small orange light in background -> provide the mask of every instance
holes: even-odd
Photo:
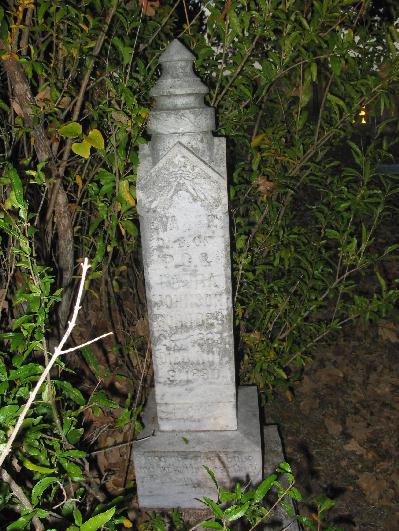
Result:
[[[366,115],[366,110],[365,106],[363,106],[359,113],[359,115],[361,118],[361,124],[367,124]]]

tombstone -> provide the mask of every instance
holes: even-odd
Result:
[[[139,504],[141,508],[204,508],[200,500],[203,496],[215,497],[215,487],[204,466],[213,470],[220,483],[228,487],[238,480],[258,484],[262,478],[262,455],[257,388],[251,387],[236,387],[234,355],[230,247],[226,167],[225,138],[214,138],[215,120],[214,109],[204,105],[204,95],[209,91],[193,71],[194,56],[178,41],[174,39],[161,56],[162,74],[151,93],[156,102],[149,119],[148,131],[151,135],[151,143],[141,147],[137,189],[137,204],[140,220],[147,301],[154,370],[155,387],[148,399],[143,418],[145,427],[133,449]]]

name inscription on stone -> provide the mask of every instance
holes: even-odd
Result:
[[[200,454],[193,452],[184,452],[182,453],[171,453],[155,456],[149,453],[145,456],[146,472],[146,479],[152,481],[158,480],[160,476],[160,472],[166,476],[173,474],[175,475],[175,480],[182,484],[190,484],[193,473],[206,485],[210,480],[209,476],[204,468],[204,463],[215,473],[216,477],[226,485],[233,482],[233,478],[239,477],[243,475],[243,471],[250,476],[258,471],[259,464],[254,456],[238,452],[227,452],[222,455],[215,456],[214,452],[204,452]]]

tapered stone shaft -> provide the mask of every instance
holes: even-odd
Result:
[[[179,41],[174,40],[161,56],[162,74],[152,91],[156,104],[150,115],[148,129],[152,141],[140,151],[140,164],[137,186],[147,300],[155,377],[155,394],[158,422],[161,431],[237,430],[237,416],[232,314],[230,246],[224,139],[213,137],[212,132],[215,128],[214,109],[206,106],[203,99],[208,90],[193,71],[194,56]]]

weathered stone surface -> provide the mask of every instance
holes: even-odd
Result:
[[[199,499],[205,496],[216,497],[215,488],[203,465],[213,470],[220,483],[230,488],[236,481],[258,483],[262,480],[262,455],[257,391],[255,387],[240,387],[238,393],[238,418],[235,380],[229,225],[226,177],[226,159],[225,140],[211,135],[215,125],[214,110],[205,106],[203,99],[208,90],[193,72],[193,55],[177,41],[173,41],[161,56],[162,75],[151,92],[156,101],[149,119],[150,144],[141,148],[137,185],[137,205],[140,219],[145,277],[155,379],[155,388],[146,405],[144,419],[145,429],[134,444],[133,451],[140,507],[149,509],[178,507],[190,509],[204,508]]]
[[[211,132],[214,127],[214,110],[203,105],[203,94],[208,90],[194,74],[192,68],[193,56],[177,41],[173,41],[161,57],[164,72],[151,93],[157,97],[155,108],[150,117],[149,130],[152,134],[151,143],[140,150],[140,165],[137,186],[147,298],[155,377],[155,389],[159,426],[161,430],[235,430],[237,426],[229,231],[224,139],[214,139]]]
[[[140,433],[140,439],[134,443],[133,451],[138,491],[139,506],[143,508],[202,508],[205,506],[197,499],[206,496],[215,498],[216,492],[214,485],[203,465],[207,466],[214,471],[219,482],[227,487],[232,486],[236,480],[245,481],[251,480],[254,485],[262,480],[262,458],[257,391],[255,387],[240,387],[238,391],[238,427],[237,431],[177,432],[159,432],[154,396],[150,397],[145,412],[145,430]]]

